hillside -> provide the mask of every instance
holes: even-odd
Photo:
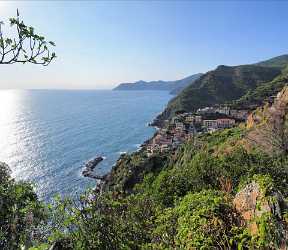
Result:
[[[288,57],[284,56],[280,56],[258,64],[234,66],[225,66],[223,65],[219,66],[214,70],[210,71],[203,75],[191,85],[187,87],[177,96],[168,103],[167,107],[162,114],[161,114],[155,119],[154,124],[155,125],[161,126],[164,120],[172,117],[176,111],[182,110],[189,111],[194,111],[200,108],[217,104],[231,103],[231,102],[240,98],[249,92],[266,83],[271,81],[275,78],[280,75],[284,64],[288,64]]]
[[[283,69],[287,66],[288,59],[288,55],[286,54],[284,55],[283,55],[276,57],[272,58],[268,60],[257,63],[256,65],[261,66],[270,67],[274,67],[278,68]]]
[[[118,90],[116,91],[125,90],[127,91],[132,90],[142,91],[145,90],[160,90],[171,91],[171,94],[176,94],[180,92],[183,89],[190,84],[194,84],[192,83],[199,78],[202,74],[198,73],[200,74],[195,74],[187,77],[183,79],[174,81],[161,81],[163,80],[156,81],[152,81],[148,82],[144,81],[139,81],[132,83],[123,83],[119,85],[115,88],[112,90]]]
[[[286,85],[282,90],[275,95],[273,102],[267,103],[264,105],[259,107],[250,114],[247,120],[247,128],[249,129],[249,133],[247,133],[246,140],[250,145],[255,146],[269,154],[277,155],[282,154],[288,154],[288,132],[287,128],[288,114],[288,88]]]
[[[103,176],[95,189],[89,190],[76,200],[58,195],[51,204],[45,204],[38,200],[31,184],[22,181],[18,182],[12,179],[8,166],[0,161],[0,249],[32,249],[36,250],[79,249],[211,249],[287,249],[288,241],[288,104],[287,69],[255,65],[246,65],[233,67],[220,66],[214,71],[209,72],[196,81],[194,90],[205,90],[210,99],[215,92],[214,101],[223,101],[238,95],[237,91],[249,93],[253,101],[257,99],[252,93],[261,93],[264,101],[271,92],[269,87],[274,86],[273,92],[283,84],[282,90],[276,94],[276,98],[252,111],[246,122],[238,126],[209,133],[196,134],[175,148],[157,152],[149,156],[145,148],[130,154],[122,154],[109,173]],[[233,92],[225,94],[225,88]],[[264,83],[265,79],[274,79]],[[260,86],[269,86],[263,88],[259,90]]]
[[[104,184],[104,190],[118,195],[117,202],[125,207],[125,211],[120,218],[116,207],[114,211],[115,221],[126,224],[138,222],[136,227],[126,227],[130,233],[125,232],[128,243],[131,235],[133,243],[142,249],[171,249],[286,249],[287,239],[287,203],[284,198],[288,196],[287,187],[288,180],[287,163],[287,142],[284,149],[282,144],[273,144],[273,151],[267,144],[267,131],[272,142],[277,141],[280,134],[287,138],[287,132],[284,125],[287,118],[288,89],[284,88],[277,96],[275,103],[268,108],[262,107],[255,111],[246,125],[209,134],[199,135],[195,141],[188,141],[174,152],[155,155],[150,158],[142,151],[121,157],[111,171]],[[267,126],[260,125],[264,121],[277,126],[277,131],[269,125],[272,129],[268,131]]]
[[[181,80],[175,81],[175,83],[176,87],[173,88],[170,93],[174,95],[176,95],[180,93],[184,88],[191,84],[193,85],[196,80],[200,78],[203,74],[201,73],[193,75],[192,75],[185,78]]]
[[[266,101],[269,101],[269,97],[274,96],[285,86],[288,85],[288,65],[282,72],[281,74],[271,81],[269,82],[264,83],[260,85],[254,89],[249,91],[239,99],[235,101],[233,101],[231,105],[233,108],[240,109],[245,109],[252,110],[261,105]]]
[[[175,149],[148,157],[144,149],[130,154],[122,155],[109,174],[104,177],[97,190],[81,196],[77,202],[67,198],[55,198],[54,202],[47,207],[39,202],[30,185],[11,181],[7,164],[0,164],[0,194],[3,198],[1,213],[3,218],[1,226],[6,230],[11,224],[20,227],[16,234],[12,229],[3,231],[0,246],[9,246],[2,249],[21,249],[14,246],[23,242],[34,246],[35,250],[48,249],[203,249],[287,249],[288,241],[288,173],[287,169],[288,157],[287,135],[288,89],[284,87],[275,100],[274,104],[258,108],[250,117],[246,125],[220,131],[198,135]],[[34,235],[38,232],[43,233],[37,239]],[[24,212],[29,210],[29,217]]]

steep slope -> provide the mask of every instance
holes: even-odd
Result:
[[[284,55],[283,55],[276,57],[272,58],[268,60],[257,63],[256,65],[260,66],[269,67],[274,67],[278,68],[283,69],[287,66],[288,62],[288,55],[286,54]]]
[[[197,79],[198,79],[204,74],[200,73],[199,74],[195,74],[187,77],[181,80],[175,81],[175,84],[176,86],[170,93],[174,95],[178,94],[186,87],[191,84],[193,85]]]
[[[264,104],[265,101],[269,101],[268,99],[272,96],[276,95],[282,88],[288,84],[288,65],[282,72],[282,74],[276,77],[276,78],[269,82],[262,84],[254,89],[254,90],[249,91],[243,96],[232,104],[233,107],[237,109],[247,109],[252,110],[259,106]]]
[[[261,149],[270,154],[288,154],[288,87],[286,86],[279,92],[271,105],[267,104],[262,107],[257,108],[254,112],[249,115],[247,122],[247,128],[249,132],[246,137],[246,140],[249,144]]]
[[[282,143],[278,144],[277,149],[272,151],[267,145],[267,126],[263,126],[263,122],[273,123],[273,129],[268,132],[278,143],[278,137],[283,135],[282,130],[286,128],[288,109],[288,88],[283,88],[272,105],[261,107],[251,116],[252,121],[247,127],[242,126],[235,128],[199,135],[192,141],[188,141],[174,152],[159,154],[150,159],[142,152],[136,152],[131,155],[124,156],[118,161],[104,184],[106,192],[123,195],[126,202],[132,197],[143,202],[137,204],[133,199],[130,204],[124,203],[128,216],[124,217],[125,226],[129,221],[140,221],[135,219],[135,213],[143,212],[140,225],[141,231],[145,237],[141,242],[134,240],[133,244],[145,249],[147,245],[152,249],[286,249],[288,241],[287,222],[288,171],[287,166],[288,159],[287,138],[281,141],[286,143],[284,149]],[[122,217],[117,214],[115,217],[117,221]],[[255,137],[251,138],[252,132],[257,132]],[[253,145],[247,146],[252,141]]]
[[[194,84],[192,83],[199,78],[202,74],[198,73],[200,74],[195,74],[187,77],[183,79],[174,81],[164,81],[158,80],[160,81],[152,81],[148,82],[144,81],[139,81],[132,83],[123,83],[119,85],[115,88],[112,90],[135,90],[139,91],[144,90],[160,90],[171,91],[171,94],[176,94],[180,92],[183,89],[190,84]]]
[[[266,67],[255,65],[243,65],[239,66],[219,66],[214,70],[207,73],[202,76],[191,85],[187,87],[177,96],[169,102],[167,107],[163,113],[157,117],[154,124],[160,126],[164,120],[172,117],[176,111],[182,110],[189,111],[195,111],[196,109],[216,104],[221,104],[230,102],[238,99],[249,91],[254,89],[261,84],[272,80],[281,73],[281,69],[274,67]]]
[[[40,237],[35,237],[35,249],[207,249],[287,249],[288,243],[288,149],[287,145],[288,97],[288,88],[286,87],[278,94],[273,103],[260,107],[252,114],[246,127],[242,125],[234,128],[198,135],[171,152],[159,152],[149,158],[143,149],[128,155],[122,155],[113,168],[98,185],[99,189],[83,195],[77,201],[58,197],[46,208],[36,200],[36,195],[31,192],[30,185],[20,183],[15,185],[9,176],[7,166],[0,163],[0,177],[4,177],[0,183],[0,197],[4,198],[0,212],[4,219],[1,225],[4,229],[17,226],[21,229],[19,237],[30,240],[29,235],[42,231],[43,227],[47,228]],[[2,249],[14,249],[15,230],[5,230],[2,234]],[[272,148],[276,139],[278,147],[273,150],[267,146],[267,131],[273,140]],[[249,141],[253,142],[252,147],[247,147]],[[7,248],[7,239],[12,243]],[[257,132],[252,139],[251,132]],[[278,143],[279,136],[283,139]]]

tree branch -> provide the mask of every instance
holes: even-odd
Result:
[[[46,66],[50,64],[52,60],[56,58],[56,55],[53,51],[51,54],[49,46],[55,46],[55,43],[51,41],[47,42],[44,37],[36,34],[33,27],[29,27],[25,25],[23,21],[20,21],[20,17],[17,9],[17,18],[10,18],[10,23],[11,27],[16,27],[15,32],[17,33],[13,39],[4,37],[2,26],[5,24],[0,21],[0,64],[28,63],[37,64],[41,65]]]

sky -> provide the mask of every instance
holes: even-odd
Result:
[[[17,7],[26,24],[35,28],[37,32],[56,43],[56,49],[57,59],[47,67],[36,65],[0,65],[0,89],[109,89],[123,82],[133,82],[139,80],[176,80],[200,72],[204,73],[215,68],[219,65],[235,65],[252,63],[287,53],[288,35],[286,31],[288,26],[287,12],[288,8],[288,1],[211,1],[69,1],[6,1],[0,0],[0,20],[7,22],[8,18],[15,16]]]

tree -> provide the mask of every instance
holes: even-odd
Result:
[[[36,242],[41,236],[39,229],[42,224],[46,222],[46,215],[44,205],[38,199],[33,189],[33,186],[25,182],[17,182],[12,179],[9,173],[10,171],[9,167],[4,163],[0,162],[0,249],[6,250],[19,249],[25,247],[27,248]]]
[[[24,182],[16,182],[10,175],[10,170],[7,164],[0,162],[0,249],[6,250],[19,249],[27,249],[41,238],[41,234],[39,229],[46,220],[46,214],[44,204],[40,202],[31,184]],[[18,9],[17,12],[17,17],[9,19],[11,27],[15,27],[14,33],[14,37],[5,37],[3,31],[4,22],[0,22],[0,64],[29,63],[38,64],[46,66],[56,57],[55,52],[51,53],[49,47],[56,45],[52,42],[47,42],[44,37],[36,34],[33,27],[28,27],[20,19]]]
[[[19,12],[17,8],[17,14],[16,18],[9,18],[10,25],[13,29],[12,31],[15,36],[9,37],[5,37],[3,28],[4,26],[4,22],[0,21],[0,64],[29,63],[35,64],[39,64],[45,66],[49,65],[52,60],[56,58],[56,54],[50,51],[49,47],[55,46],[55,43],[51,41],[46,41],[45,37],[42,36],[35,33],[34,28],[26,25],[24,23],[20,18]]]

